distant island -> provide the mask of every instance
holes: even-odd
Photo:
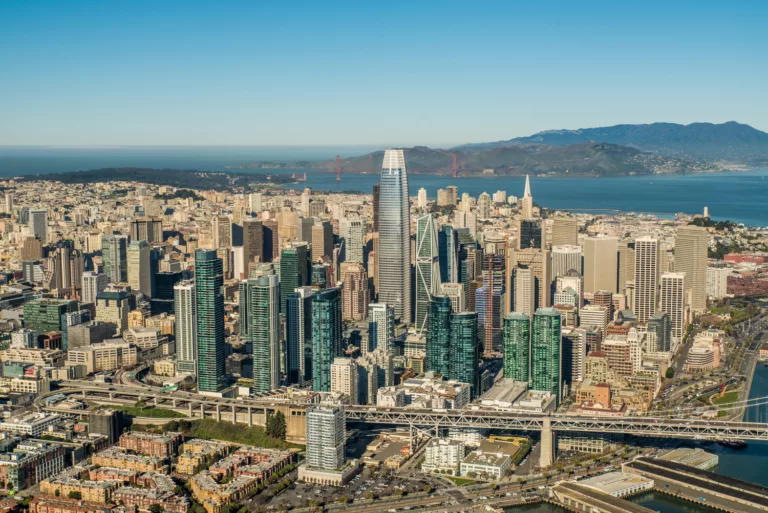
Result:
[[[730,122],[722,124],[696,123],[688,125],[661,123],[630,125],[571,130],[551,130],[524,137],[495,142],[467,144],[447,149],[439,149],[420,146],[405,148],[409,174],[452,175],[454,156],[456,160],[456,171],[461,176],[507,175],[514,176],[529,174],[560,176],[613,176],[698,173],[745,169],[755,166],[768,165],[768,134],[743,124]],[[380,171],[384,150],[358,156],[341,158],[340,165],[343,173],[375,173]],[[232,169],[292,169],[301,168],[334,170],[336,160],[304,161],[289,162],[268,161],[245,163]]]
[[[48,174],[26,175],[16,179],[22,182],[46,180],[72,184],[83,183],[81,184],[126,181],[139,182],[163,186],[223,191],[235,188],[247,188],[253,185],[262,185],[266,184],[281,185],[296,183],[303,180],[303,176],[299,177],[292,174],[265,174],[228,172],[217,172],[193,170],[141,168],[103,168],[99,169]]]

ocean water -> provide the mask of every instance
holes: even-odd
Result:
[[[534,201],[543,207],[562,210],[651,213],[666,217],[679,213],[696,214],[708,206],[711,218],[718,220],[730,220],[752,226],[768,226],[765,199],[768,195],[768,168],[754,171],[689,175],[660,175],[648,177],[584,178],[530,178]],[[314,147],[193,147],[162,148],[130,147],[112,148],[0,147],[0,178],[32,174],[41,174],[112,167],[140,167],[222,171],[235,166],[257,161],[320,160],[331,159],[338,153],[345,155],[359,155],[377,149],[359,146],[342,148]],[[475,197],[484,192],[506,191],[510,195],[523,195],[524,178],[496,176],[454,179],[450,177],[412,174],[409,178],[410,194],[415,196],[420,188],[425,188],[429,198],[434,199],[438,189],[453,185]],[[299,189],[307,187],[317,190],[370,192],[379,179],[378,174],[342,174],[342,181],[336,182],[334,174],[315,169],[247,169],[238,171],[252,173],[307,173],[307,181],[290,186]]]

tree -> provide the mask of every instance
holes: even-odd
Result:
[[[673,367],[668,367],[665,374],[666,378],[670,379],[674,378],[675,374],[675,371]]]
[[[286,433],[287,429],[285,416],[281,411],[277,411],[276,413],[268,418],[266,427],[267,435],[280,440],[286,440]]]
[[[349,498],[345,495],[341,495],[343,496],[339,497],[339,502],[342,504],[346,504],[349,502]]]
[[[160,504],[151,504],[149,508],[150,513],[163,513],[164,509]]]
[[[423,487],[423,491],[427,493],[431,493],[433,491],[433,487],[430,485],[428,484]]]
[[[82,497],[81,492],[74,490],[73,490],[69,492],[68,496],[70,499],[77,500],[81,500]]]

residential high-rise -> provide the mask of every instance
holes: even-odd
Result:
[[[423,209],[427,208],[427,191],[423,187],[419,189],[417,197],[417,204],[418,208]]]
[[[658,282],[658,251],[659,247],[658,240],[650,237],[642,237],[635,240],[635,272],[634,282],[635,289],[634,312],[640,324],[646,323],[649,317],[656,311]]]
[[[328,470],[338,470],[344,467],[345,461],[346,426],[343,405],[321,405],[308,407],[306,414],[306,466],[311,469]]]
[[[574,383],[581,382],[584,378],[584,370],[586,355],[586,331],[579,328],[574,329],[562,330],[562,381],[569,384],[572,389]]]
[[[426,332],[426,369],[440,374],[447,377],[451,375],[452,352],[451,345],[451,315],[452,307],[450,297],[439,295],[433,295],[430,301],[429,326]]]
[[[379,226],[379,245],[378,266],[379,278],[378,295],[379,301],[394,306],[395,314],[402,322],[411,323],[411,271],[410,214],[407,173],[403,150],[387,149],[384,154],[380,185]]]
[[[583,240],[583,268],[584,292],[590,294],[600,290],[608,290],[612,292],[617,292],[618,256],[618,240],[613,237],[590,237]]]
[[[292,384],[302,384],[310,380],[312,376],[312,287],[304,286],[295,289],[286,299],[286,369],[288,382]]]
[[[119,283],[128,281],[127,262],[127,253],[128,239],[126,236],[115,234],[107,234],[102,237],[102,258],[104,266],[104,271],[108,278],[110,283]]]
[[[561,319],[560,312],[552,308],[540,308],[533,314],[531,334],[531,357],[530,388],[534,390],[551,392],[557,399],[558,405],[562,395],[562,362]]]
[[[226,386],[225,375],[225,341],[224,320],[223,265],[221,259],[217,258],[215,250],[196,249],[195,254],[195,277],[197,309],[198,373],[198,388],[199,392],[217,393],[222,391]]]
[[[569,271],[574,270],[580,273],[581,267],[581,247],[577,245],[553,245],[551,250],[552,262],[552,277],[556,279],[561,276],[567,276]]]
[[[484,192],[479,195],[477,203],[477,214],[480,219],[486,219],[490,217],[492,206],[492,201],[491,196],[486,192]]]
[[[116,334],[121,335],[128,327],[128,314],[130,310],[130,294],[126,291],[107,288],[107,289],[97,294],[95,320],[115,324],[117,327]]]
[[[439,291],[440,280],[439,255],[436,223],[433,214],[427,214],[417,219],[416,258],[416,302],[415,323],[417,332],[422,333],[427,327],[431,296]]]
[[[342,290],[342,316],[344,320],[361,321],[367,319],[367,311],[370,300],[367,274],[362,264],[355,262],[343,263],[341,267],[341,277],[343,285]]]
[[[126,254],[126,261],[128,282],[134,292],[141,292],[144,296],[148,298],[152,297],[152,275],[150,267],[150,247],[146,240],[130,241]]]
[[[528,219],[533,218],[533,201],[531,193],[530,186],[529,176],[527,174],[526,177],[525,188],[523,197],[521,199],[521,219]]]
[[[43,244],[47,244],[48,216],[48,209],[29,209],[29,227],[31,231]]]
[[[343,240],[342,251],[342,261],[348,262],[364,263],[363,252],[366,227],[364,221],[360,219],[342,219],[339,224],[339,237]]]
[[[262,221],[256,218],[250,217],[243,220],[243,267],[246,278],[249,272],[249,265],[255,261],[264,262],[264,229]]]
[[[676,272],[672,273],[662,273],[660,280],[660,310],[669,315],[671,327],[671,336],[679,342],[681,341],[686,328],[686,319],[685,282],[686,273],[682,272]]]
[[[12,215],[13,213],[13,199],[14,197],[12,192],[10,191],[6,191],[5,194],[5,213]]]
[[[82,276],[82,286],[81,301],[84,303],[90,303],[95,304],[97,294],[107,288],[108,278],[106,274],[92,271],[85,271]]]
[[[350,404],[359,404],[358,372],[358,364],[354,359],[342,357],[336,357],[331,365],[330,374],[330,391],[343,394],[350,398]]]
[[[330,288],[318,292],[312,296],[312,340],[313,344],[312,359],[312,366],[313,390],[317,392],[330,392],[330,368],[335,358],[342,355],[342,334],[341,295],[338,288]]]
[[[450,323],[452,356],[451,371],[449,378],[469,384],[471,397],[473,399],[481,394],[479,375],[478,323],[476,312],[452,313]]]
[[[224,248],[228,248],[232,246],[232,221],[228,216],[218,215],[213,217],[212,221],[213,249]]]
[[[509,313],[504,317],[503,328],[503,353],[504,377],[527,383],[530,378],[530,328],[531,322],[529,314],[525,313]]]
[[[251,214],[259,214],[262,210],[262,193],[250,193],[248,196],[248,209]]]
[[[279,283],[272,264],[259,264],[255,271],[256,275],[240,282],[240,304],[241,338],[251,343],[253,358],[253,388],[255,392],[267,392],[277,389],[280,384],[280,332],[279,309]]]
[[[649,351],[667,352],[671,351],[671,332],[672,328],[669,315],[663,311],[655,314],[648,319],[648,334],[653,339],[649,341]]]
[[[606,308],[608,316],[608,322],[612,321],[614,317],[614,309],[613,298],[614,294],[610,291],[602,290],[594,293],[590,301],[590,305],[602,306]]]
[[[295,289],[305,286],[309,284],[309,250],[306,242],[293,242],[288,246],[283,248],[281,252],[280,263],[280,284],[281,312],[287,312],[287,298]]]
[[[592,327],[599,331],[601,335],[604,339],[606,328],[609,322],[609,316],[608,309],[604,306],[591,304],[584,307],[579,310],[579,327],[586,328]]]
[[[361,348],[363,354],[379,349],[388,354],[393,349],[395,334],[395,308],[384,303],[372,303],[368,305],[369,333],[368,347]]]
[[[565,245],[578,245],[578,221],[576,218],[568,217],[554,217],[552,225],[552,229],[550,242],[552,246]],[[580,271],[580,267],[576,269]]]
[[[685,276],[685,292],[690,309],[694,312],[702,312],[706,310],[707,294],[707,273],[708,257],[709,235],[706,228],[690,225],[678,227],[677,236],[675,242],[674,263],[676,272],[683,272]]]
[[[713,299],[723,299],[727,294],[728,277],[734,273],[733,269],[725,267],[707,267],[707,296]]]
[[[179,282],[173,287],[174,297],[175,331],[177,354],[176,369],[181,373],[197,374],[198,349],[197,340],[197,305],[195,285],[193,280]]]

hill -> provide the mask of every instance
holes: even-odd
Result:
[[[572,130],[549,130],[526,137],[522,137],[496,142],[462,145],[455,149],[470,153],[485,152],[492,149],[534,144],[553,146],[567,146],[591,142],[599,142],[632,147],[644,151],[666,156],[708,160],[723,160],[750,163],[763,163],[768,161],[768,133],[756,129],[748,125],[731,121],[722,124],[702,123],[694,123],[687,125],[671,123],[659,123],[632,125],[626,124],[607,127],[587,128]]]

